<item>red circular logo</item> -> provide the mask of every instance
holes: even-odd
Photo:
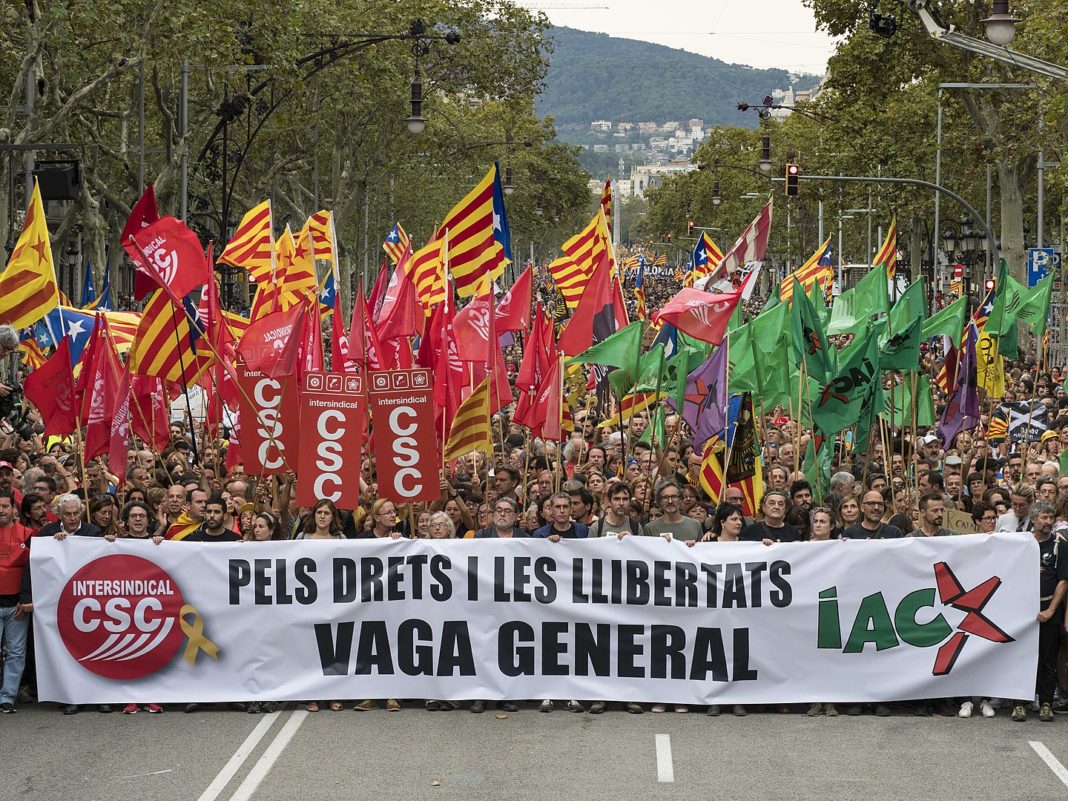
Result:
[[[94,560],[80,568],[63,588],[58,605],[58,625],[61,638],[72,657],[87,670],[107,678],[121,680],[138,679],[159,670],[173,658],[184,638],[180,623],[180,611],[184,604],[181,591],[170,575],[149,560],[129,555],[113,555]]]

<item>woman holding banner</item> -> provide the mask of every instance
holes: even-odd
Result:
[[[832,511],[830,507],[822,506],[816,506],[809,513],[811,532],[809,542],[827,542],[832,538],[833,526]],[[823,715],[830,717],[835,717],[839,714],[833,703],[813,703],[807,711],[807,716],[812,717]]]

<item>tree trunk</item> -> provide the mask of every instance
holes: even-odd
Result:
[[[1026,268],[1023,229],[1023,197],[1019,164],[1015,161],[1003,157],[998,159],[997,166],[999,179],[1001,222],[1001,254],[1006,260],[1010,275],[1021,283],[1026,284]]]

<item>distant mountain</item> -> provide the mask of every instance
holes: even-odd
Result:
[[[538,102],[538,113],[552,115],[560,126],[603,120],[632,122],[703,119],[706,125],[721,124],[756,127],[756,114],[738,112],[737,102],[759,103],[767,94],[794,84],[795,90],[811,88],[819,83],[818,75],[793,75],[788,70],[752,68],[664,46],[558,26],[549,32],[555,46],[545,89]]]

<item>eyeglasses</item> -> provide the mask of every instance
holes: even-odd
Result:
[[[998,516],[994,515],[988,515],[984,514],[980,519],[981,522],[996,522]]]
[[[665,501],[678,500],[681,496],[678,494],[664,494],[660,496],[660,500]]]

